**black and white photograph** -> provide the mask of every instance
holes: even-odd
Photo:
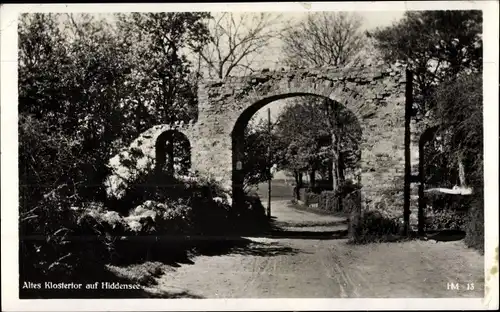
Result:
[[[2,303],[4,311],[79,310],[230,309],[364,309],[498,309],[498,2],[381,2],[200,4],[54,5],[2,5],[1,155],[2,159]],[[270,300],[268,305],[253,305],[253,298]],[[420,300],[440,299],[424,307]],[[338,300],[320,305],[318,299]],[[148,299],[171,299],[166,304]]]

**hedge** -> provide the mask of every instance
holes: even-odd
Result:
[[[327,211],[340,212],[344,212],[348,213],[361,207],[360,187],[354,184],[347,183],[336,191],[322,191],[318,199],[318,207],[323,210]]]

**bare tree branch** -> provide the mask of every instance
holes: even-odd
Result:
[[[285,55],[285,60],[288,66],[304,66],[343,65],[350,61],[361,48],[363,36],[360,30],[362,20],[359,15],[342,12],[323,12],[308,14],[307,18],[298,22],[290,24],[283,33],[281,37],[284,43],[283,51]]]
[[[201,58],[209,72],[209,76],[223,79],[233,74],[239,67],[251,69],[255,59],[249,59],[249,56],[260,53],[270,42],[277,35],[277,30],[273,27],[281,17],[266,13],[245,13],[241,14],[235,13],[223,13],[209,21],[209,27],[211,34],[211,38],[208,44],[200,53]]]

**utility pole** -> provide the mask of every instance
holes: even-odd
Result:
[[[272,144],[271,135],[271,112],[269,107],[268,110],[268,135],[269,139],[268,146],[268,172],[269,176],[268,183],[268,198],[267,215],[269,219],[271,216],[271,182],[272,178],[271,173],[271,163],[270,165],[271,159],[271,142]]]

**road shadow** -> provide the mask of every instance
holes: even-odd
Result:
[[[240,237],[238,238],[228,238],[211,241],[207,241],[202,244],[198,244],[195,250],[195,254],[207,256],[228,255],[237,255],[256,256],[267,257],[285,255],[294,255],[300,253],[305,253],[302,250],[282,245],[277,242],[260,242],[247,238]],[[263,237],[261,234],[259,238]]]
[[[309,231],[297,230],[277,229],[265,235],[264,237],[271,238],[301,239],[320,240],[332,240],[343,239],[347,238],[348,232],[347,230],[327,231]]]
[[[282,228],[287,227],[301,228],[314,227],[334,227],[348,224],[348,219],[342,220],[325,222],[315,221],[294,222],[280,221],[275,221],[273,226]]]
[[[464,239],[466,235],[465,231],[457,230],[437,230],[435,231],[426,231],[426,235],[425,236],[427,240],[434,240],[439,242],[452,241],[458,241]]]

